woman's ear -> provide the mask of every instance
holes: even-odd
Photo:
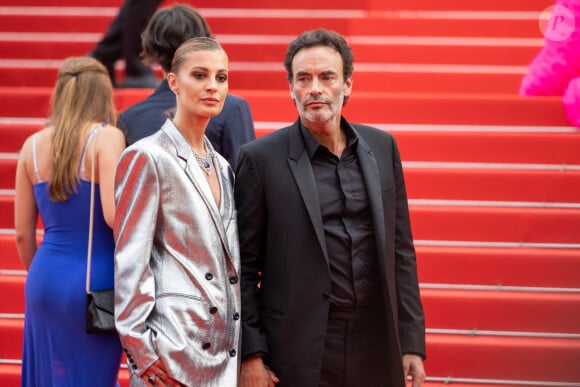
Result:
[[[179,94],[179,90],[177,84],[177,78],[175,74],[173,73],[169,73],[168,72],[167,77],[168,84],[171,90],[177,95]]]

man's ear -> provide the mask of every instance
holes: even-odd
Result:
[[[296,99],[293,89],[292,85],[290,84],[289,86],[290,96],[293,102],[296,104]]]
[[[347,79],[344,84],[344,95],[349,97],[352,91],[353,82],[353,78],[351,77]]]

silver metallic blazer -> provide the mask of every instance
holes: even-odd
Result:
[[[234,175],[226,160],[216,153],[215,163],[221,188],[221,204],[218,208],[202,170],[197,163],[187,142],[171,121],[167,120],[158,132],[137,142],[125,150],[117,168],[115,187],[116,213],[114,228],[116,242],[115,261],[115,312],[116,326],[125,351],[132,382],[159,358],[172,377],[187,386],[236,386],[239,367],[240,317],[239,256],[236,212],[233,196]],[[213,151],[208,139],[205,144]]]

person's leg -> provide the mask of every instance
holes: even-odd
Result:
[[[150,67],[144,64],[141,59],[142,43],[141,38],[141,34],[162,0],[126,0],[124,4],[128,16],[124,20],[124,27],[122,33],[122,54],[125,60],[125,87],[156,87],[160,81],[154,75]]]
[[[342,387],[344,382],[345,370],[345,356],[346,336],[348,325],[348,321],[340,318],[334,318],[332,315],[329,319],[326,331],[326,336],[319,387]]]
[[[110,25],[105,34],[97,44],[92,52],[88,54],[104,64],[109,72],[111,79],[114,85],[116,84],[116,79],[114,70],[114,66],[117,60],[121,59],[123,46],[122,44],[124,24],[127,13],[127,5],[128,1],[125,1],[119,10],[117,15]]]
[[[140,56],[142,50],[141,35],[150,19],[161,2],[161,0],[126,0],[124,5],[130,17],[125,18],[124,27],[122,34],[122,45],[123,55],[126,62],[125,71],[127,75],[134,76],[140,76],[145,74],[145,70],[150,68],[142,64]]]

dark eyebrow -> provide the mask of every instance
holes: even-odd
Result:
[[[209,72],[209,69],[201,66],[194,66],[189,70],[200,70],[202,71]],[[228,69],[221,69],[217,70],[217,72],[222,73],[228,73]]]

